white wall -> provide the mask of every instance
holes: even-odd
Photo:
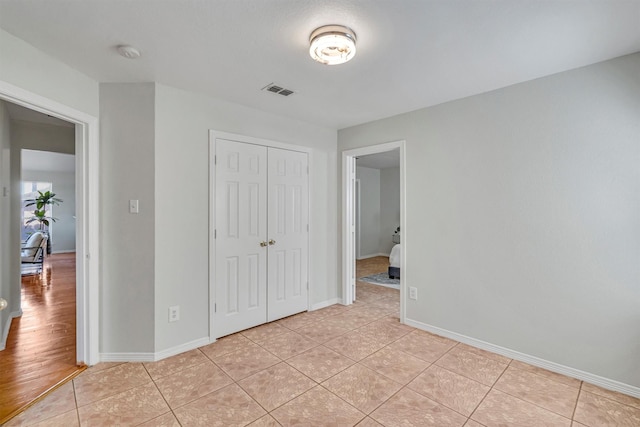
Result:
[[[8,192],[11,188],[11,177],[10,172],[11,156],[11,139],[10,141],[11,124],[5,102],[0,100],[0,298],[4,298],[8,303],[8,308],[0,312],[0,349],[4,349],[6,337],[4,334],[9,325],[11,311],[20,305],[14,300],[20,296],[14,294],[12,287],[12,259],[11,254],[14,249],[10,224],[11,220],[10,197]]]
[[[407,318],[639,388],[640,385],[640,167],[640,54],[635,54],[491,92],[338,131],[339,151],[380,142],[406,140],[406,180],[407,226],[402,235],[406,242],[407,271],[402,273],[408,285],[418,287],[419,300],[407,300]]]
[[[400,223],[400,181],[399,168],[389,168],[379,169],[356,166],[356,176],[360,181],[360,201],[361,205],[360,224],[360,249],[358,257],[362,259],[373,256],[389,255],[394,244],[392,240],[393,233]]]
[[[395,230],[400,224],[400,170],[398,166],[394,168],[385,168],[380,170],[380,232],[379,230],[380,240],[378,252],[384,254],[390,254],[394,244],[392,238]]]
[[[364,258],[379,255],[380,239],[380,170],[371,168],[356,166],[356,178],[360,180],[360,222],[359,232],[360,250],[359,257]]]
[[[156,291],[155,298],[156,352],[209,336],[209,316],[208,249],[209,149],[208,130],[210,129],[273,140],[313,148],[310,158],[311,217],[310,262],[311,292],[310,297],[312,305],[339,298],[337,259],[337,182],[336,131],[158,84],[156,88],[155,207],[155,236],[156,258],[155,269]],[[181,306],[181,321],[168,324],[168,307],[173,305]]]
[[[100,353],[149,353],[154,351],[154,313],[155,263],[154,250],[156,238],[155,233],[155,167],[154,163],[155,123],[154,107],[155,99],[155,85],[151,83],[137,84],[124,84],[109,83],[100,85],[100,108],[101,232],[101,338]],[[130,199],[139,199],[139,214],[130,214],[128,209]],[[173,174],[174,170],[168,169],[164,173]]]
[[[6,82],[96,117],[98,116],[98,86],[97,82],[65,64],[51,57],[24,41],[0,29],[0,52],[2,52],[2,66],[0,66],[0,81]]]
[[[75,251],[75,228],[76,224],[75,217],[75,173],[71,172],[38,171],[34,170],[25,170],[23,167],[22,174],[22,181],[51,182],[53,190],[57,198],[62,200],[61,204],[52,206],[52,213],[57,222],[52,222],[49,228],[51,237],[52,253],[67,252],[71,252]]]
[[[75,154],[75,131],[74,127],[68,127],[60,126],[16,120],[12,120],[12,142],[13,146],[21,149],[26,149],[55,152],[65,154]]]

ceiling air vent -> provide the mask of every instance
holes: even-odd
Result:
[[[284,96],[289,96],[295,93],[295,91],[288,89],[282,87],[276,84],[272,83],[262,88],[262,90],[270,92]]]

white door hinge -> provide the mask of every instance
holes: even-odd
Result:
[[[217,311],[217,305],[218,304],[214,303],[214,313],[218,312]]]
[[[217,155],[214,155],[214,165],[217,165]]]
[[[214,239],[218,238],[217,237],[217,231],[218,230],[214,229]]]

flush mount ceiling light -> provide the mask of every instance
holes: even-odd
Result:
[[[313,31],[310,36],[310,48],[309,52],[311,57],[318,62],[329,65],[335,65],[344,63],[352,59],[356,52],[356,35],[350,28],[338,25],[329,25],[320,27]]]

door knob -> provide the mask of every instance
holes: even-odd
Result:
[[[275,240],[271,239],[270,239],[268,243],[269,245],[273,245],[277,242]]]
[[[269,244],[265,241],[261,242],[260,241],[260,245],[261,247],[265,247]]]

